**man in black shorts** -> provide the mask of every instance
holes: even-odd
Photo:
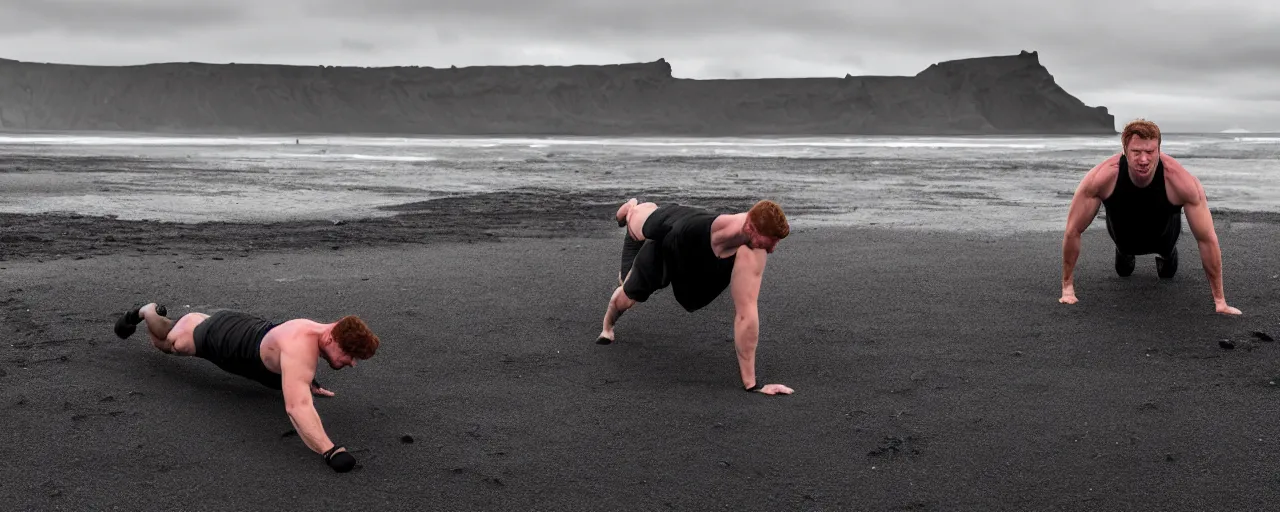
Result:
[[[312,394],[333,396],[332,392],[321,388],[314,378],[318,360],[323,357],[334,370],[354,365],[357,359],[366,360],[374,355],[380,344],[379,338],[357,316],[347,316],[334,323],[320,323],[305,319],[296,319],[276,324],[249,314],[225,310],[210,315],[195,312],[184,315],[175,322],[167,318],[164,306],[150,303],[125,313],[115,324],[115,333],[122,339],[130,338],[139,323],[144,323],[152,344],[159,350],[168,354],[197,357],[208,360],[227,372],[253,380],[272,389],[282,390],[287,414],[305,444],[323,457],[326,463],[338,472],[351,471],[356,461],[345,449],[332,442],[325,432],[312,400]]]
[[[777,243],[789,234],[789,225],[780,207],[772,201],[760,201],[748,211],[734,214],[718,214],[698,208],[673,204],[660,206],[631,199],[621,206],[616,216],[619,225],[626,228],[619,278],[620,284],[611,297],[597,343],[610,344],[615,340],[614,327],[618,317],[638,302],[645,302],[655,291],[671,286],[676,301],[688,312],[697,311],[714,301],[726,288],[730,288],[735,307],[735,342],[742,382],[747,391],[768,394],[790,394],[794,390],[782,384],[762,384],[755,378],[755,360],[759,326],[757,302],[767,255],[772,253]]]

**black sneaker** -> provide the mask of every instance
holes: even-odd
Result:
[[[128,339],[136,330],[136,326],[144,321],[140,313],[141,306],[138,306],[123,314],[117,321],[114,328],[115,334],[122,339]],[[157,305],[156,312],[161,316],[167,316],[167,308],[163,305]]]
[[[140,314],[140,306],[132,309],[123,314],[117,321],[114,328],[115,334],[122,339],[128,339],[136,330],[136,326],[143,321]]]
[[[1136,265],[1136,257],[1133,255],[1128,255],[1122,254],[1117,248],[1115,255],[1115,269],[1118,275],[1122,277],[1128,277],[1134,272]]]
[[[1155,259],[1158,277],[1165,279],[1169,279],[1175,276],[1178,268],[1178,252],[1176,246],[1168,256],[1157,255]]]

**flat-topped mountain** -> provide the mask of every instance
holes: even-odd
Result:
[[[36,63],[0,59],[0,131],[114,131],[227,134],[306,133],[435,135],[661,135],[684,136],[811,135],[1115,134],[1115,120],[1105,107],[1089,107],[1057,85],[1034,51],[937,63],[913,76],[846,76],[842,78],[720,79],[677,79],[666,60],[634,64],[557,66],[389,67],[376,68],[250,64],[167,63],[129,66],[94,66]]]

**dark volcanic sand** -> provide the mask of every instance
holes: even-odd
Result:
[[[7,457],[0,495],[13,510],[231,510],[235,509],[374,510],[1256,510],[1272,508],[1277,484],[1280,346],[1251,338],[1252,330],[1278,335],[1280,225],[1220,219],[1228,299],[1246,313],[1238,318],[1215,316],[1194,243],[1184,234],[1179,276],[1161,283],[1148,256],[1129,279],[1114,276],[1111,245],[1099,223],[1087,233],[1077,280],[1078,306],[1058,305],[1059,233],[1005,236],[863,229],[798,229],[770,260],[761,297],[762,337],[757,371],[766,381],[790,384],[797,394],[775,398],[741,392],[732,345],[732,305],[727,295],[697,314],[684,313],[665,290],[623,317],[614,346],[593,343],[616,273],[621,234],[610,218],[619,199],[567,197],[552,204],[491,196],[396,220],[268,226],[186,226],[50,216],[4,218],[1,320],[8,337],[0,347],[0,442]],[[236,308],[278,319],[362,314],[381,335],[385,346],[374,359],[318,378],[338,396],[316,399],[326,430],[360,459],[357,472],[335,475],[291,431],[278,394],[198,360],[161,355],[139,334],[124,342],[114,337],[111,324],[127,305],[152,300],[166,303],[173,318],[190,309]],[[543,207],[549,217],[521,232],[521,219],[497,212]],[[750,205],[745,198],[710,206]]]
[[[225,222],[189,223],[125,220],[72,214],[31,215],[0,213],[0,259],[47,258],[85,258],[125,252],[209,255],[213,257],[243,256],[256,252],[323,248],[328,249],[375,245],[419,244],[452,241],[476,242],[500,236],[541,237],[573,235],[608,236],[613,232],[600,233],[617,225],[609,222],[627,196],[627,192],[567,192],[549,189],[528,188],[513,191],[459,196],[381,208],[395,215],[385,217],[336,222],[324,220],[279,222],[270,224]],[[641,200],[663,202],[671,200],[718,210],[746,210],[756,199],[737,197],[707,197],[676,191],[656,191],[639,196]],[[815,207],[788,207],[792,214],[823,210]]]

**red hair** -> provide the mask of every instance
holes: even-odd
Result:
[[[1147,140],[1161,141],[1161,133],[1159,127],[1153,122],[1142,119],[1138,119],[1127,123],[1121,134],[1122,146],[1126,151],[1131,138],[1135,136]]]
[[[367,360],[375,354],[380,344],[380,340],[361,319],[353,315],[349,315],[338,321],[332,329],[332,337],[345,353],[357,359]]]
[[[785,214],[777,203],[767,200],[763,200],[756,203],[748,212],[748,219],[757,232],[763,235],[778,239],[782,239],[788,236],[790,229]]]

